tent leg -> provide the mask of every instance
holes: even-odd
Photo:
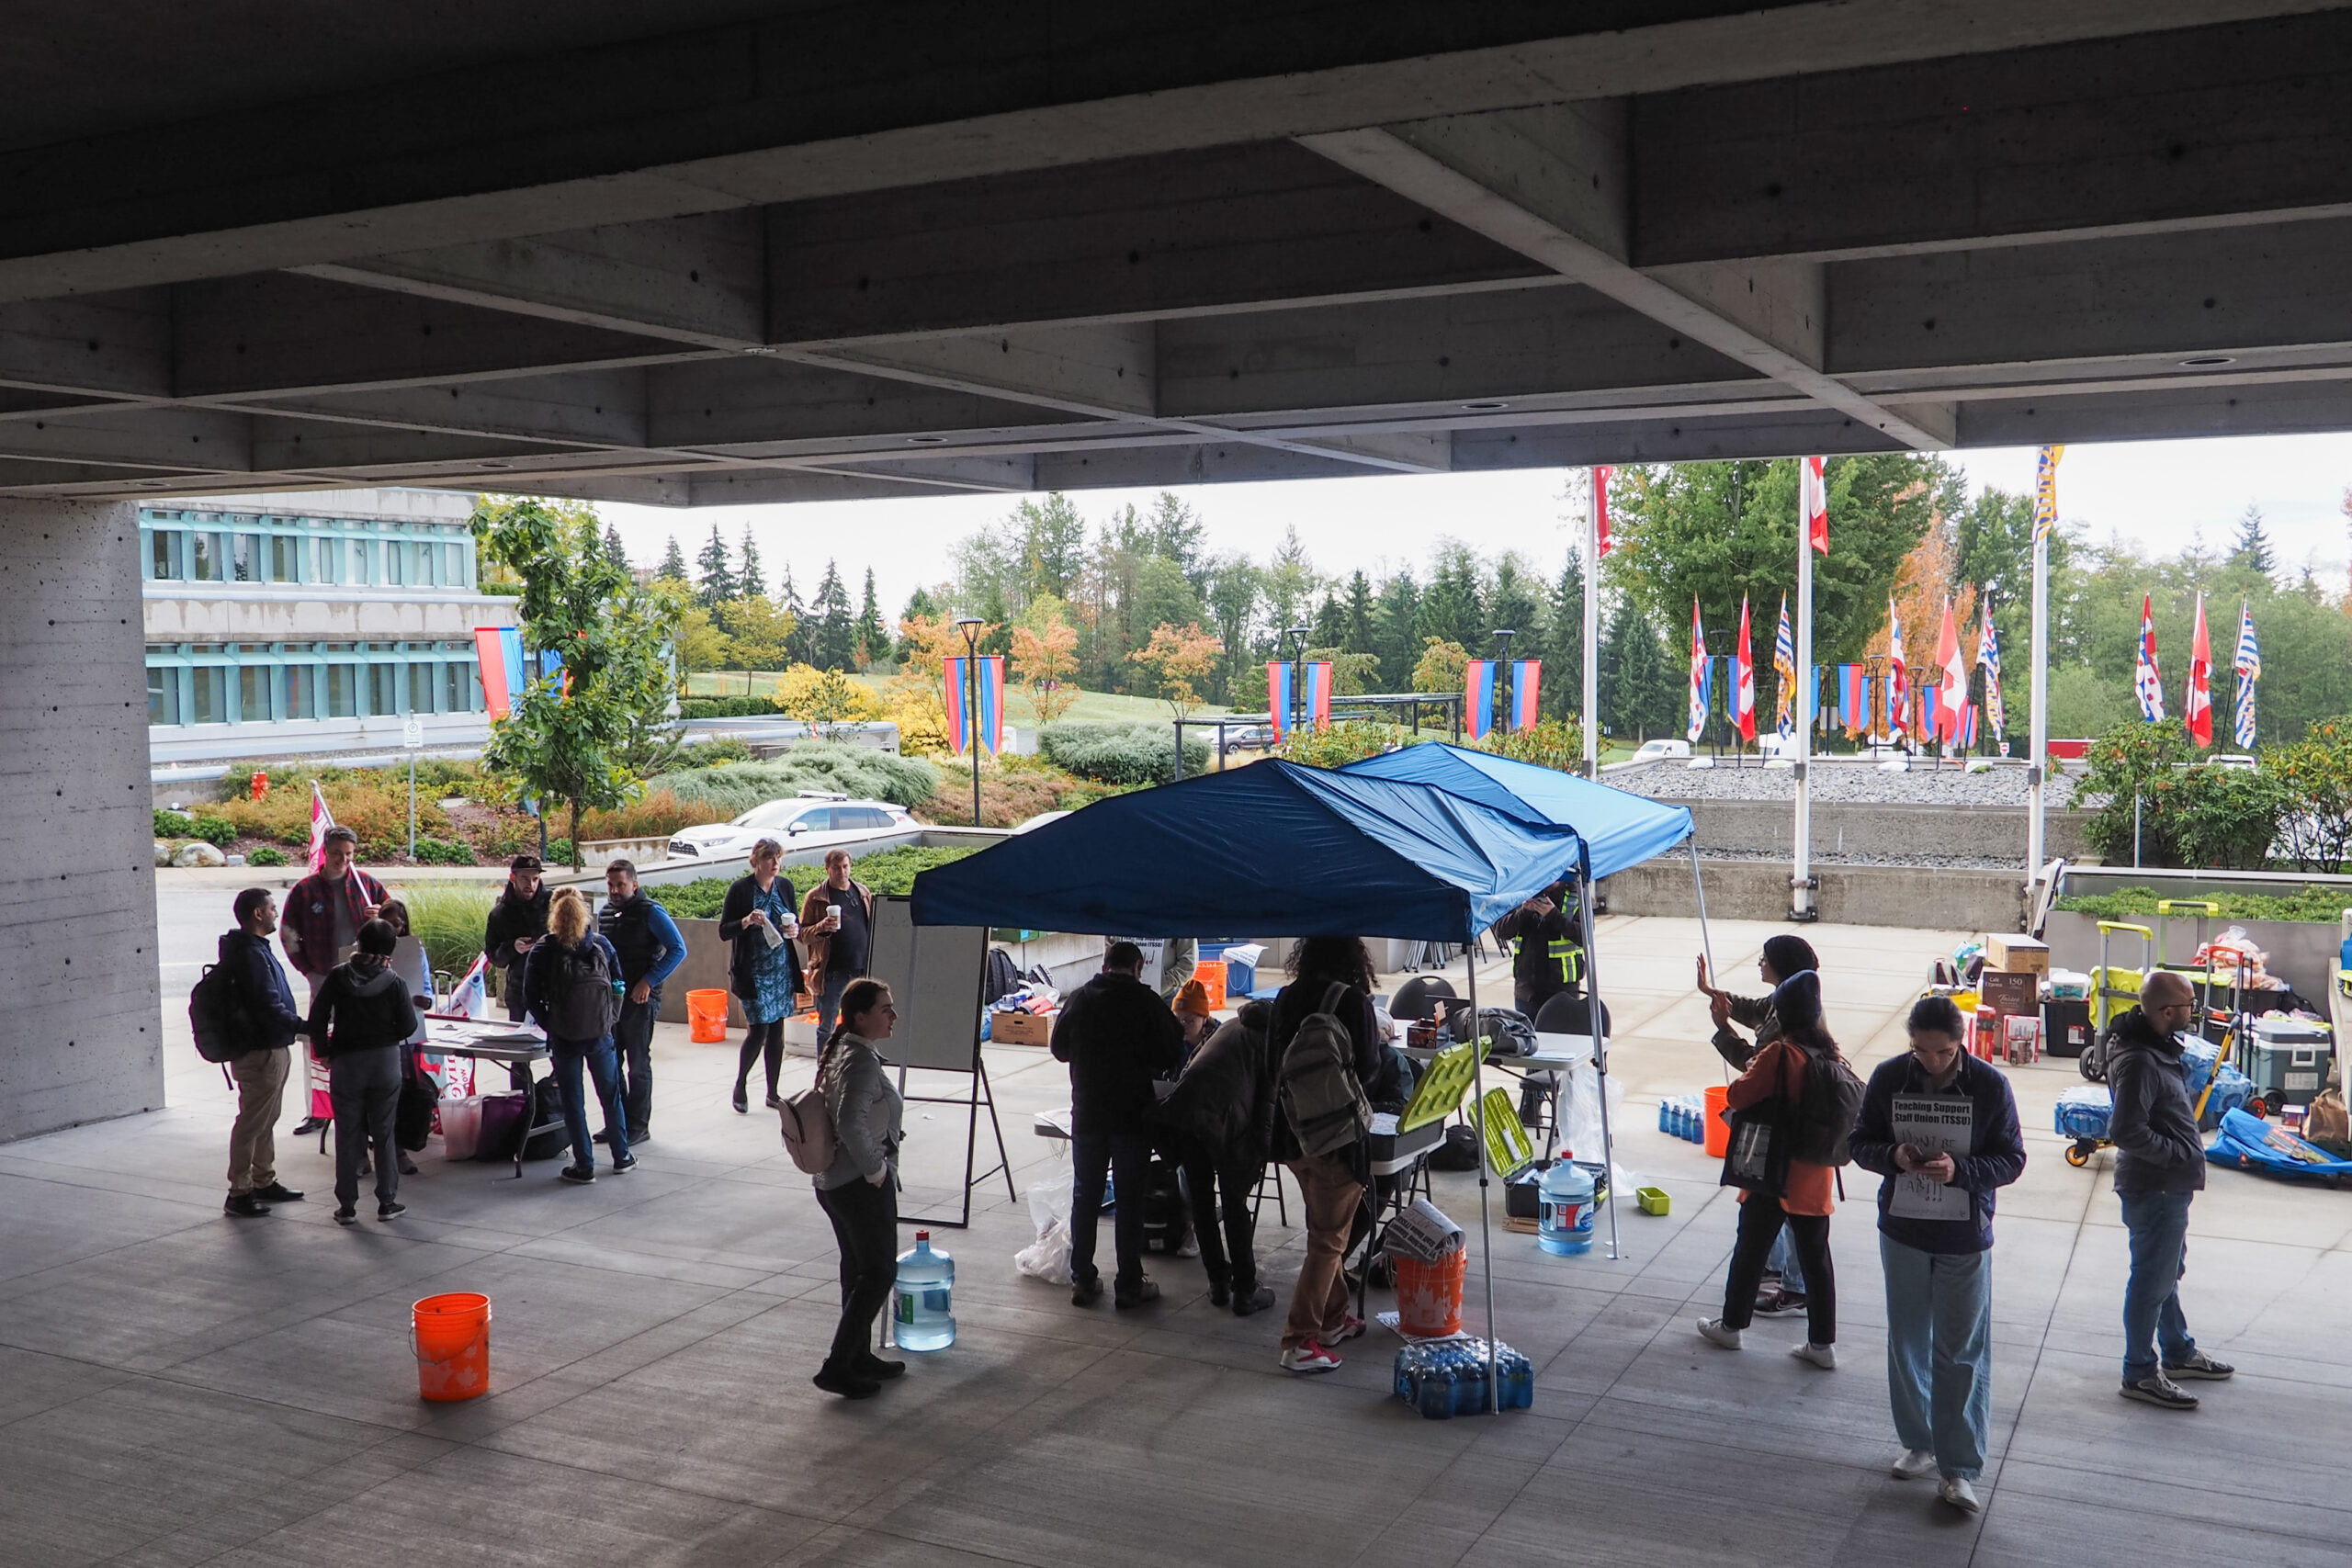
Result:
[[[1707,961],[1710,983],[1720,987],[1720,978],[1713,958],[1700,863],[1696,854],[1695,833],[1686,841],[1690,861],[1702,940],[1702,950]]]
[[[1607,1031],[1602,1022],[1603,1011],[1597,975],[1597,947],[1591,912],[1592,885],[1589,870],[1580,873],[1580,907],[1585,942],[1587,983],[1589,1000],[1588,1021],[1591,1027],[1603,1144],[1603,1173],[1610,1185],[1606,1204],[1610,1224],[1610,1255],[1612,1260],[1622,1260],[1617,1215],[1617,1185],[1613,1163],[1613,1141],[1610,1122],[1607,1090]]]
[[[1486,1337],[1488,1348],[1487,1387],[1488,1413],[1499,1414],[1498,1359],[1497,1356],[1489,1203],[1487,1128],[1482,1074],[1484,1051],[1478,1043],[1482,1016],[1478,1006],[1476,976],[1477,959],[1474,949],[1465,946],[1466,986],[1473,1044],[1474,1079],[1472,1089],[1479,1153],[1479,1178],[1480,1229],[1485,1296]]]

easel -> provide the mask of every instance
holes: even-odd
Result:
[[[967,1111],[967,1145],[961,1208],[956,1218],[901,1214],[899,1223],[960,1229],[969,1228],[973,1185],[1002,1173],[1010,1199],[1018,1200],[981,1048],[979,989],[984,978],[989,942],[985,927],[914,927],[906,897],[888,895],[875,900],[871,976],[889,985],[899,1013],[898,1031],[877,1046],[886,1063],[897,1069],[899,1091],[905,1103],[963,1106]],[[964,1075],[967,1092],[944,1096],[909,1094],[906,1086],[911,1071]],[[1000,1159],[995,1167],[977,1171],[978,1111],[986,1104]]]

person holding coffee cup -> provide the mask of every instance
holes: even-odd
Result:
[[[850,982],[866,974],[870,959],[874,897],[871,889],[851,878],[851,852],[836,847],[826,853],[824,880],[809,891],[799,917],[808,960],[806,986],[817,998],[820,1039],[829,1038],[837,1020],[841,998]]]
[[[783,1052],[783,1023],[797,1006],[800,976],[792,942],[803,929],[793,914],[795,896],[791,881],[779,874],[783,847],[775,839],[763,838],[754,844],[749,857],[751,872],[729,886],[721,912],[719,937],[732,944],[729,990],[741,1001],[749,1025],[739,1061],[739,1073],[732,1093],[732,1107],[739,1114],[748,1111],[747,1082],[752,1065],[764,1057],[768,1108],[781,1107],[777,1087]]]

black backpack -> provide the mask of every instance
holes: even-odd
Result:
[[[615,976],[601,943],[584,938],[578,947],[567,950],[556,942],[548,989],[549,1033],[568,1041],[594,1041],[612,1032],[621,1013],[621,998],[614,986]]]
[[[249,1048],[252,1032],[249,1015],[235,970],[226,964],[206,964],[189,996],[188,1011],[195,1045],[201,1058],[211,1063],[226,1063],[236,1059]]]
[[[1865,1086],[1842,1059],[1833,1054],[1805,1049],[1806,1067],[1803,1094],[1789,1122],[1789,1153],[1791,1157],[1823,1166],[1838,1167],[1850,1163],[1849,1136],[1864,1099]]]

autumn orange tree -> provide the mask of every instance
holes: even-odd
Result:
[[[1062,716],[1078,700],[1079,689],[1070,679],[1077,670],[1078,633],[1068,625],[1056,620],[1040,631],[1023,625],[1012,631],[1010,657],[1012,669],[1040,724],[1050,724]]]
[[[1225,647],[1223,640],[1206,632],[1196,622],[1179,627],[1164,623],[1155,627],[1146,647],[1129,652],[1126,660],[1151,671],[1157,679],[1159,697],[1168,704],[1175,718],[1188,717],[1205,701],[1193,683],[1209,676]]]

